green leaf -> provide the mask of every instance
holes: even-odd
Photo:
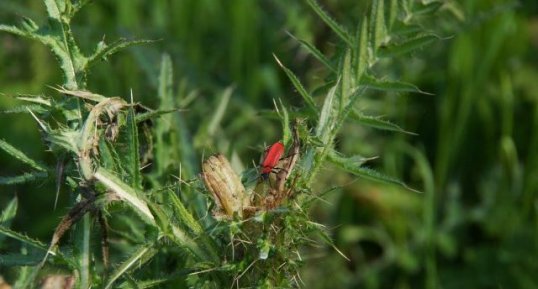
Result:
[[[35,267],[22,266],[18,271],[18,275],[16,280],[14,284],[13,283],[13,288],[27,288],[33,279],[33,274],[36,270]]]
[[[32,38],[28,32],[15,26],[7,25],[0,24],[0,31],[8,32],[9,33],[20,36],[25,37]]]
[[[23,173],[22,175],[14,176],[4,176],[0,177],[0,185],[13,185],[25,183],[30,182],[47,177],[47,173],[43,172],[33,172],[31,173]]]
[[[38,240],[33,239],[27,236],[17,232],[13,231],[6,227],[2,225],[0,225],[0,234],[17,240],[27,245],[40,249],[46,252],[48,248],[45,244]]]
[[[18,206],[18,201],[17,197],[14,197],[5,207],[0,215],[0,225],[9,228],[16,214]],[[5,236],[4,235],[0,235],[0,250],[2,247],[2,243]],[[0,263],[1,265],[1,260]]]
[[[364,115],[358,111],[354,110],[351,116],[353,120],[354,120],[363,125],[377,129],[398,132],[412,135],[416,135],[415,133],[407,131],[403,129],[397,125],[390,122],[381,118],[382,117]]]
[[[70,90],[59,87],[60,88],[52,88],[54,89],[58,92],[63,94],[75,96],[83,99],[88,100],[99,103],[100,102],[104,101],[108,98],[105,96],[88,91],[82,90]]]
[[[18,205],[18,201],[17,197],[14,197],[5,207],[0,215],[0,225],[9,228],[11,224],[11,223],[15,216],[17,211]],[[1,245],[1,240],[0,243]]]
[[[421,90],[416,86],[412,84],[404,82],[389,80],[381,80],[369,75],[363,75],[362,82],[363,86],[372,89],[389,92],[410,92],[432,95],[429,93]]]
[[[180,109],[171,109],[163,110],[159,109],[157,110],[151,110],[147,112],[141,113],[136,114],[135,119],[136,119],[136,123],[140,123],[150,119],[153,119],[159,116],[175,112],[180,111]]]
[[[132,98],[132,91],[131,93],[131,105],[129,106],[127,118],[127,137],[126,137],[128,149],[126,158],[127,162],[127,169],[130,177],[131,185],[132,186],[137,189],[142,189],[142,177],[140,171],[141,166],[140,163],[140,153],[138,132],[138,128],[136,120],[136,115],[134,109]]]
[[[173,106],[173,67],[171,59],[168,54],[163,54],[162,57],[159,77],[159,81],[158,94],[160,101],[160,106],[162,110],[167,109]]]
[[[368,31],[368,19],[365,17],[361,23],[360,28],[361,29],[357,29],[357,44],[355,45],[356,49],[355,53],[356,73],[357,76],[356,81],[358,82],[366,71],[369,66]]]
[[[177,195],[173,192],[170,192],[164,196],[167,196],[171,204],[174,211],[175,216],[184,224],[196,235],[200,235],[204,233],[203,229],[200,224],[187,209]]]
[[[106,289],[113,288],[114,283],[125,274],[137,268],[139,268],[151,259],[158,251],[153,248],[154,244],[152,243],[139,247],[135,252],[131,253],[129,258],[124,261],[110,276],[104,288]]]
[[[125,39],[120,39],[107,46],[104,40],[99,43],[94,53],[88,58],[87,66],[91,66],[100,60],[107,60],[107,57],[123,49],[133,46],[151,43],[156,42],[153,40],[135,40],[129,41]]]
[[[121,160],[119,158],[114,146],[112,145],[103,138],[100,138],[99,144],[100,164],[105,168],[110,171],[118,172],[121,175],[126,173],[123,168],[120,164]]]
[[[187,226],[196,238],[202,242],[206,246],[204,246],[209,252],[213,257],[218,256],[215,247],[211,241],[207,236],[199,222],[194,218],[191,212],[189,212],[177,195],[173,192],[170,192],[164,196],[166,196],[171,204],[172,204],[172,208],[177,219],[183,224]],[[202,256],[206,253],[199,251],[198,247],[192,247],[191,249],[200,256]],[[178,229],[172,228],[174,234],[178,234]],[[190,240],[190,238],[184,238],[183,242],[184,240]]]
[[[233,91],[233,87],[229,87],[224,90],[224,91],[221,96],[218,107],[214,113],[212,113],[212,117],[208,125],[207,130],[209,136],[213,136],[219,127],[220,124],[223,118],[230,99]]]
[[[49,17],[58,21],[59,22],[63,22],[61,17],[64,12],[65,12],[66,6],[66,1],[64,0],[44,0],[47,12]]]
[[[16,97],[18,98],[16,99],[20,100],[45,106],[50,107],[52,106],[52,102],[50,98],[45,98],[40,95],[20,95]]]
[[[93,176],[107,188],[113,191],[119,198],[123,200],[128,204],[141,216],[143,220],[150,224],[155,226],[155,219],[150,210],[145,200],[140,197],[142,194],[122,181],[117,177],[103,168],[99,167]]]
[[[9,253],[7,254],[0,254],[0,265],[8,267],[17,266],[35,266],[39,264],[42,260],[46,253],[36,254],[17,254]]]
[[[300,42],[302,46],[323,64],[333,72],[336,73],[337,69],[333,66],[328,58],[314,46],[306,41],[299,39],[298,39],[290,33],[288,33],[291,37]]]
[[[424,46],[432,43],[440,39],[438,36],[432,35],[423,35],[417,37],[411,38],[396,44],[390,44],[385,47],[381,47],[377,52],[378,57],[392,57],[402,55],[416,50]]]
[[[384,17],[384,0],[374,0],[372,4],[372,8],[370,16],[371,25],[370,23],[371,32],[371,36],[372,50],[375,51],[379,47],[380,47],[387,37],[388,36],[385,22]]]
[[[399,186],[411,191],[419,193],[421,192],[409,187],[403,182],[397,179],[380,173],[372,169],[363,167],[355,166],[349,166],[345,164],[335,163],[337,165],[341,168],[348,172],[353,174],[359,177],[369,180],[386,184],[395,185]]]
[[[388,18],[389,26],[389,30],[392,31],[393,26],[395,23],[397,19],[400,8],[398,4],[399,0],[390,0],[389,11],[389,20]]]
[[[0,148],[12,156],[25,163],[29,165],[33,168],[37,170],[42,172],[46,172],[46,168],[42,165],[28,157],[28,156],[21,151],[14,147],[8,143],[1,139],[0,140]]]
[[[155,127],[154,131],[155,137],[155,144],[154,161],[158,176],[163,175],[168,167],[172,165],[171,158],[180,153],[171,150],[169,139],[170,132],[176,131],[173,126],[174,122],[173,116],[177,116],[177,114],[164,116],[155,122]],[[160,72],[158,79],[158,87],[159,109],[163,111],[174,107],[173,78],[173,67],[171,59],[168,54],[163,54],[161,58]],[[185,133],[180,129],[178,129],[181,133]]]
[[[348,103],[349,97],[351,96],[353,89],[355,85],[355,78],[352,73],[351,62],[351,50],[348,49],[345,54],[342,61],[340,77],[340,85],[341,91],[339,97],[339,116],[344,108]]]
[[[46,140],[52,144],[63,148],[69,151],[77,154],[79,153],[78,142],[80,136],[80,132],[69,128],[63,127],[58,129],[50,131],[46,136]]]
[[[166,214],[166,212],[158,205],[154,203],[150,202],[148,202],[148,206],[152,214],[155,218],[155,222],[157,226],[159,229],[159,233],[162,234],[166,235],[170,235],[172,231],[172,222],[170,222],[170,216]]]
[[[306,103],[310,108],[313,111],[317,114],[318,110],[314,101],[312,97],[306,90],[299,80],[291,70],[284,66],[276,56],[277,55],[273,55],[279,65],[284,71],[294,86],[295,88],[303,98]]]
[[[50,110],[46,108],[41,105],[35,104],[31,105],[24,105],[1,111],[0,112],[1,113],[5,114],[20,113],[29,113],[30,110],[39,114],[47,112]]]
[[[347,31],[328,15],[328,13],[323,10],[315,0],[306,0],[309,5],[328,26],[343,40],[349,45],[352,45],[351,37]]]
[[[331,128],[330,125],[332,122],[331,118],[334,118],[333,112],[334,110],[333,103],[335,102],[336,90],[339,85],[339,80],[330,90],[327,94],[319,117],[318,124],[316,130],[316,134],[323,142],[326,146],[329,140],[328,138],[330,135]]]
[[[342,156],[339,152],[336,151],[331,149],[328,154],[328,159],[333,163],[341,167],[352,168],[358,167],[365,163],[369,161],[378,158],[376,157],[370,158],[366,158],[362,156],[357,155],[350,157],[346,157]]]
[[[91,278],[91,256],[92,254],[90,245],[91,227],[91,219],[89,214],[85,214],[74,229],[75,242],[74,243],[75,248],[77,248],[77,252],[76,257],[79,276],[79,280],[80,288],[90,288]]]

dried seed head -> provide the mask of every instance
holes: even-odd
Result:
[[[202,178],[207,188],[211,193],[220,210],[226,215],[232,217],[236,212],[241,218],[243,213],[243,209],[248,207],[250,205],[250,201],[245,191],[245,189],[238,175],[234,172],[226,158],[220,154],[216,154],[205,160],[202,165]]]

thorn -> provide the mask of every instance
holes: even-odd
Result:
[[[276,54],[273,53],[273,57],[274,57],[279,66],[284,67],[284,66],[281,62],[276,55]]]
[[[36,115],[27,107],[27,109],[29,112],[34,118],[40,126],[45,132],[49,132],[48,131],[46,127],[42,122],[42,121],[38,119]]]
[[[280,116],[280,112],[277,104],[275,98],[273,98],[273,102],[277,115]]]

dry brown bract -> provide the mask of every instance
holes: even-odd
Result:
[[[229,217],[233,217],[236,213],[239,217],[243,217],[243,210],[250,206],[250,200],[239,177],[231,167],[231,166],[227,159],[222,154],[217,154],[211,156],[202,163],[202,178],[207,188],[211,193],[217,205],[218,209],[215,213],[215,217],[220,217],[224,216]]]

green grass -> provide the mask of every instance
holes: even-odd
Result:
[[[241,287],[286,288],[291,287],[324,288],[535,288],[538,234],[536,202],[538,161],[535,150],[538,140],[535,44],[537,8],[531,1],[518,5],[505,1],[375,1],[358,5],[351,1],[233,1],[229,3],[197,0],[119,3],[44,0],[0,3],[0,55],[0,96],[2,128],[0,132],[0,275],[16,288],[33,288],[45,277],[60,273],[76,276],[75,288],[214,288]],[[297,164],[274,176],[272,182],[257,184],[256,166],[265,146],[279,140],[299,151]],[[200,176],[203,161],[216,152],[226,156],[234,170],[217,164],[217,191],[209,191],[208,178]],[[251,208],[230,210],[220,207],[219,195],[235,205],[236,192],[221,188],[244,186]],[[275,186],[289,173],[289,179],[282,184],[291,195],[280,199]],[[240,176],[242,184],[233,183],[233,173]],[[21,20],[21,14],[35,20]]]

